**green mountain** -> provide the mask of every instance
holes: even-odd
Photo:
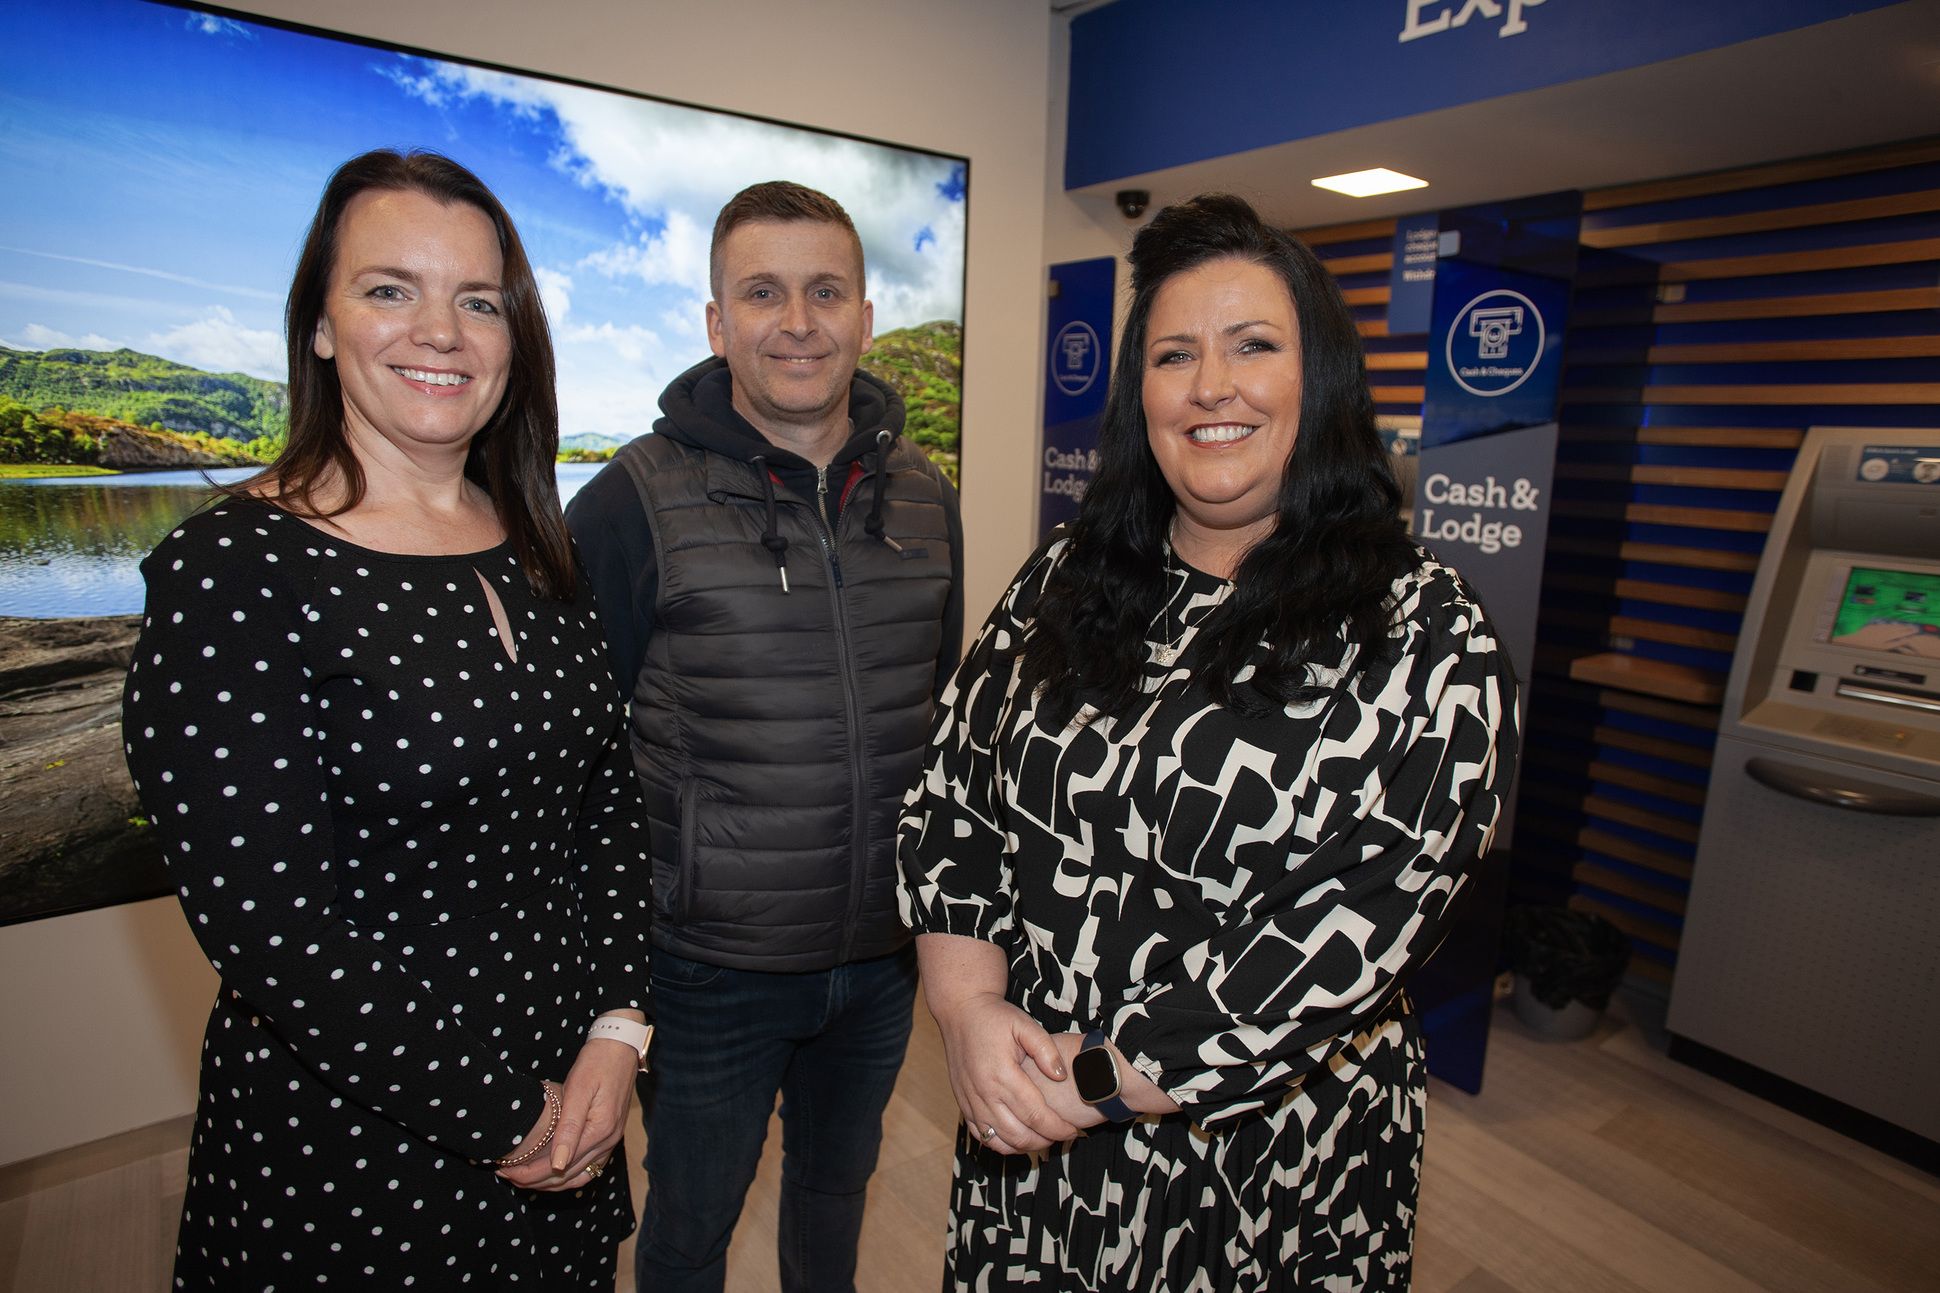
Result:
[[[288,430],[288,393],[286,385],[235,373],[216,374],[124,348],[109,352],[63,349],[34,352],[0,347],[0,395],[29,408],[79,410],[128,423],[245,442],[266,436],[282,438]]]
[[[960,446],[962,327],[954,322],[936,321],[877,335],[872,349],[861,358],[860,367],[895,388],[902,397],[908,410],[905,431],[953,481],[957,480]]]

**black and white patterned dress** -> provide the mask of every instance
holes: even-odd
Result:
[[[1098,1027],[1185,1111],[1098,1129],[1038,1156],[998,1156],[959,1131],[946,1288],[1177,1293],[1408,1286],[1426,1090],[1420,1036],[1399,981],[1437,945],[1453,899],[1491,836],[1514,763],[1515,683],[1492,629],[1452,571],[1427,559],[1393,587],[1400,657],[1316,702],[1250,721],[1217,706],[1193,675],[1196,630],[1231,591],[1226,581],[1172,563],[1172,596],[1150,631],[1144,702],[1130,716],[1049,732],[1016,686],[1016,652],[1061,539],[1033,559],[990,618],[946,695],[925,777],[908,799],[901,837],[905,917],[916,930],[993,940],[1008,954],[1010,999],[1053,1033]],[[1339,677],[1346,640],[1316,681]]]
[[[207,1030],[175,1279],[178,1289],[612,1289],[614,1250],[633,1225],[625,1171],[575,1193],[529,1193],[498,1179],[483,1160],[508,1153],[546,1108],[539,1078],[563,1079],[599,1011],[643,1004],[650,902],[643,819],[601,633],[585,590],[572,605],[534,597],[509,546],[464,556],[407,556],[364,550],[254,501],[233,500],[187,520],[144,562],[148,606],[124,701],[127,759],[193,930],[223,981]],[[512,631],[516,662],[498,634],[481,580],[498,594]]]

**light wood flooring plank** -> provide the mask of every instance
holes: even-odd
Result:
[[[1435,1144],[1434,1113],[1431,1107],[1418,1226],[1425,1232],[1431,1232],[1516,1293],[1645,1293],[1645,1288],[1602,1266],[1597,1259],[1476,1187],[1476,1174],[1487,1170],[1443,1154]]]
[[[1431,1125],[1432,1153],[1470,1190],[1493,1200],[1521,1217],[1524,1231],[1539,1231],[1590,1259],[1598,1268],[1641,1288],[1701,1288],[1717,1293],[1758,1293],[1759,1284],[1623,1207],[1613,1207],[1609,1198],[1571,1175],[1575,1164],[1563,1171],[1495,1135],[1487,1125],[1464,1117],[1456,1098],[1444,1098]]]
[[[1587,1125],[1593,1118],[1533,1114],[1516,1122],[1491,1126],[1472,1116],[1461,1095],[1437,1103],[1430,1136],[1440,1137],[1433,1152],[1444,1152],[1479,1135],[1489,1137],[1475,1152],[1494,1170],[1565,1199],[1577,1193],[1645,1228],[1639,1245],[1657,1262],[1668,1252],[1700,1255],[1730,1273],[1700,1280],[1695,1270],[1666,1270],[1646,1281],[1650,1287],[1706,1289],[1749,1286],[1781,1293],[1813,1293],[1830,1288],[1870,1293],[1889,1287],[1859,1278],[1850,1268],[1680,1179],[1649,1160],[1611,1143]],[[1504,1087],[1514,1087],[1517,1104],[1524,1093],[1517,1083],[1549,1080],[1550,1062],[1541,1052],[1556,1044],[1533,1040],[1512,1016],[1503,1015],[1492,1037],[1487,1095],[1501,1101]],[[1569,1085],[1557,1102],[1563,1110],[1607,1109],[1622,1098],[1592,1080],[1584,1086]],[[1566,1233],[1581,1243],[1575,1223],[1566,1223]]]
[[[1600,1050],[1643,1072],[1647,1080],[1662,1080],[1723,1106],[1786,1137],[1842,1160],[1934,1205],[1928,1221],[1929,1233],[1940,1237],[1940,1180],[1823,1126],[1669,1058],[1663,1048],[1663,1033],[1659,1021],[1646,1021],[1639,1026],[1612,1031],[1600,1044]]]
[[[1418,1222],[1412,1272],[1411,1293],[1456,1293],[1480,1270],[1474,1261],[1461,1251],[1437,1228]]]
[[[166,1287],[172,1258],[172,1225],[166,1246],[160,1243],[157,1224],[163,1192],[158,1157],[68,1181],[28,1197],[24,1232],[14,1272],[17,1288],[52,1293],[95,1293],[106,1290],[159,1290]],[[122,1242],[102,1242],[107,1226],[122,1236]]]

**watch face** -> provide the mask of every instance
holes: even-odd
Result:
[[[1072,1075],[1078,1093],[1085,1102],[1094,1104],[1117,1095],[1119,1091],[1119,1076],[1110,1052],[1102,1046],[1079,1051],[1072,1059]]]

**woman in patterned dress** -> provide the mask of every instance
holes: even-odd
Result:
[[[964,1123],[956,1156],[946,1288],[1196,1291],[1403,1288],[1409,1281],[1426,1083],[1418,1024],[1401,987],[1439,941],[1500,814],[1515,753],[1515,681],[1490,625],[1457,574],[1412,544],[1398,523],[1398,492],[1379,443],[1355,324],[1333,282],[1308,250],[1231,197],[1207,196],[1163,210],[1134,241],[1132,301],[1100,437],[1100,467],[1075,523],[1031,558],[989,619],[946,695],[925,777],[908,799],[900,840],[905,902]]]
[[[222,977],[209,1022],[175,1271],[175,1288],[612,1289],[616,1247],[633,1226],[625,1171],[602,1173],[621,1132],[643,1046],[650,871],[639,849],[645,822],[591,595],[577,575],[552,476],[557,437],[552,354],[535,279],[504,208],[471,173],[441,156],[378,151],[350,160],[330,180],[300,257],[287,308],[292,402],[289,447],[270,468],[179,526],[144,563],[148,609],[126,689],[123,731],[131,770],[193,930]]]

